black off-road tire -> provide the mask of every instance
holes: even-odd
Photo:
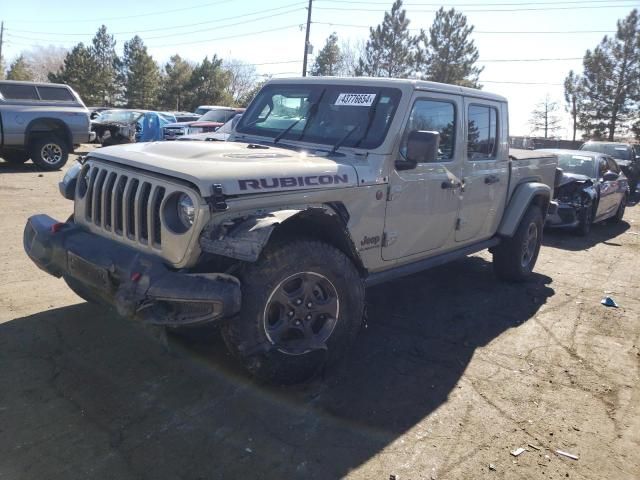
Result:
[[[493,249],[493,266],[496,276],[503,280],[518,282],[526,281],[531,275],[537,259],[542,242],[543,224],[543,216],[540,208],[536,205],[530,205],[524,215],[513,237],[503,239],[501,243]],[[532,239],[532,231],[536,238]]]
[[[364,304],[364,287],[361,277],[351,260],[339,250],[323,242],[312,240],[296,240],[268,246],[256,263],[246,264],[238,275],[242,285],[242,308],[240,313],[222,326],[222,336],[230,352],[240,359],[248,370],[259,379],[278,384],[291,384],[301,382],[314,376],[326,365],[331,365],[344,356],[362,323]],[[304,278],[324,278],[337,298],[338,310],[329,335],[323,342],[324,348],[314,348],[305,352],[289,353],[287,349],[269,339],[267,332],[270,320],[269,312],[275,295],[287,286],[289,280],[300,275]],[[289,314],[296,308],[295,317],[303,316],[298,314],[306,305],[285,308]],[[301,298],[312,298],[303,294]]]
[[[51,135],[44,135],[33,140],[30,145],[31,159],[41,170],[50,171],[60,170],[67,162],[69,154],[69,148],[67,144],[58,137]]]
[[[620,203],[615,215],[611,218],[611,222],[614,223],[618,223],[622,222],[625,212],[628,199],[627,195],[624,195]]]
[[[580,214],[579,223],[575,230],[576,235],[584,237],[588,236],[591,230],[593,224],[594,216],[594,210],[591,206],[587,208],[584,208]]]
[[[7,162],[13,165],[20,165],[25,163],[29,158],[28,152],[16,150],[17,151],[7,151],[3,152],[0,156],[3,159]]]

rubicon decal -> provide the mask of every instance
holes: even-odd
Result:
[[[292,177],[278,177],[251,179],[246,179],[238,180],[240,190],[255,190],[300,187],[310,186],[308,187],[342,184],[349,184],[349,174],[336,175],[320,175]]]

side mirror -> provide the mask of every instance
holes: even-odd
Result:
[[[603,176],[603,180],[606,181],[614,181],[618,179],[620,175],[612,171],[607,171]]]
[[[438,153],[440,137],[439,132],[429,131],[420,131],[416,130],[410,132],[407,141],[406,156],[406,160],[396,161],[396,168],[399,170],[406,170],[415,168],[418,163],[426,163],[435,162],[438,157]]]

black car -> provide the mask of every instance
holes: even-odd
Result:
[[[596,152],[607,155],[615,159],[615,160],[628,179],[630,192],[634,193],[640,180],[640,155],[637,149],[632,144],[615,142],[593,141],[588,141],[579,148],[583,151]]]
[[[610,156],[595,152],[576,150],[544,149],[543,151],[555,154],[558,158],[559,173],[554,190],[554,198],[546,222],[549,227],[574,228],[579,235],[587,235],[593,223],[602,221],[610,218],[614,221],[621,221],[624,215],[629,193],[628,180],[614,159]]]

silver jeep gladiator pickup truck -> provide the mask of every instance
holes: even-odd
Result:
[[[27,82],[19,81],[0,81],[0,157],[12,164],[22,164],[30,158],[41,170],[57,170],[64,166],[75,145],[88,142],[91,138],[89,112],[80,98],[69,86],[61,84]]]
[[[551,153],[509,152],[507,102],[503,97],[477,90],[421,81],[357,78],[351,79],[308,78],[271,80],[252,101],[228,142],[162,142],[109,147],[94,151],[69,170],[60,186],[63,196],[74,201],[74,219],[63,224],[43,214],[30,217],[24,231],[24,248],[32,260],[46,272],[61,278],[84,299],[114,305],[120,314],[170,328],[218,321],[227,346],[255,376],[277,382],[301,381],[344,353],[362,323],[365,287],[416,272],[489,248],[492,253],[496,275],[504,280],[521,281],[531,275],[541,244],[544,219],[552,195],[557,159]]]

